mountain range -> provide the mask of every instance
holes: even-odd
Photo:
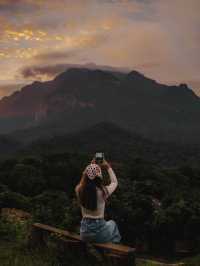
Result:
[[[170,86],[159,83],[151,79],[136,71],[132,71],[128,73],[114,71],[96,69],[78,68],[71,68],[56,76],[52,81],[41,82],[37,81],[24,87],[19,91],[14,92],[13,94],[0,100],[0,132],[15,138],[20,141],[33,141],[41,137],[45,138],[77,131],[102,122],[113,123],[131,132],[134,132],[146,138],[156,141],[170,141],[178,143],[200,143],[200,125],[198,122],[200,114],[200,99],[185,83],[178,86]]]

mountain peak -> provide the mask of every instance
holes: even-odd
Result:
[[[145,76],[141,73],[137,71],[133,70],[132,71],[128,73],[128,76],[138,77],[145,78]]]
[[[43,82],[38,81],[34,81],[31,85],[41,85]]]
[[[155,81],[147,77],[143,74],[137,71],[134,70],[132,71],[127,74],[127,78],[130,80],[134,80],[138,81],[149,82],[156,83]]]
[[[111,71],[109,71],[98,69],[79,68],[69,68],[67,71],[63,72],[56,77],[55,80],[56,81],[69,80],[73,79],[77,81],[81,79],[88,80],[88,78],[93,78],[101,80],[115,80],[117,79],[113,74]]]
[[[170,89],[171,98],[172,97],[176,98],[175,97],[176,95],[183,98],[184,96],[185,98],[185,100],[188,101],[189,97],[193,99],[199,100],[199,97],[195,94],[193,90],[189,88],[187,84],[186,84],[183,83],[178,86],[172,86]]]
[[[119,75],[119,73],[99,69],[77,68],[71,68],[57,76],[54,80],[47,82],[35,82],[25,87],[18,93],[9,97],[5,100],[0,101],[0,130],[6,132],[16,129],[32,127],[39,125],[41,133],[43,127],[45,134],[53,134],[52,132],[74,131],[82,128],[86,125],[92,125],[102,121],[114,122],[124,128],[133,130],[146,137],[165,140],[180,139],[180,134],[183,141],[187,140],[194,139],[194,128],[200,132],[200,127],[197,123],[200,112],[200,104],[199,97],[194,95],[185,83],[175,86],[160,84],[153,80],[146,77],[137,71],[132,71],[127,74]],[[111,132],[111,136],[115,134],[115,129],[110,128],[110,124],[100,124],[99,131]],[[199,142],[199,134],[196,133],[196,138]],[[188,132],[192,132],[190,136]]]

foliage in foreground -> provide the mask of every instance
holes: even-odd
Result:
[[[33,249],[29,249],[27,244],[31,221],[11,222],[5,219],[1,219],[0,222],[0,265],[3,266],[65,266],[69,265],[78,266],[100,266],[100,264],[96,262],[87,259],[82,256],[74,256],[74,254],[69,253],[65,252],[65,256],[63,258],[56,248],[55,242],[49,241],[48,247],[43,247]],[[191,258],[189,258],[184,260],[185,266],[200,266],[200,255]],[[142,261],[137,260],[137,266],[157,266],[158,264],[152,261]]]
[[[76,256],[72,257],[70,254],[66,257],[66,263],[62,261],[62,257],[60,257],[57,249],[51,243],[46,247],[42,247],[38,248],[30,249],[28,245],[28,236],[30,231],[30,225],[31,221],[11,222],[5,219],[0,219],[0,265],[3,266],[61,266],[69,265],[72,261],[74,266],[82,265],[87,266],[87,263],[80,263],[83,262],[83,258],[81,258],[81,262]]]
[[[172,256],[174,255],[176,241],[188,242],[192,250],[196,249],[196,253],[200,252],[200,168],[187,165],[168,168],[160,166],[154,163],[138,157],[130,159],[125,162],[114,162],[113,167],[118,177],[119,182],[119,186],[116,192],[107,202],[106,215],[105,219],[112,219],[116,220],[123,238],[123,242],[132,245],[148,246],[149,251],[153,254]],[[63,154],[56,154],[46,155],[30,158],[8,159],[0,162],[0,208],[19,208],[30,212],[33,216],[34,221],[45,223],[70,230],[77,231],[81,217],[74,190],[76,184],[79,182],[81,173],[84,167],[89,161],[87,156],[82,154],[76,154],[67,153]],[[160,204],[155,205],[152,203],[155,198]]]
[[[23,247],[22,247],[17,244],[3,242],[1,243],[0,244],[0,264],[3,266],[51,266],[59,266],[59,263],[55,261],[55,259],[51,255],[49,250],[47,251],[42,250],[36,251],[28,251]]]

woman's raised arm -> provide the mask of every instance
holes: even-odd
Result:
[[[110,184],[106,186],[106,188],[108,192],[109,196],[110,195],[114,192],[118,185],[118,181],[114,171],[113,170],[109,163],[105,160],[104,160],[102,164],[102,166],[106,168],[108,172],[110,179]]]
[[[111,167],[110,166],[107,170],[110,177],[111,184],[110,182],[110,184],[106,186],[106,188],[108,191],[109,195],[110,195],[114,192],[118,185],[118,181],[116,176],[115,173]]]

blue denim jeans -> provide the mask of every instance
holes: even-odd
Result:
[[[81,223],[80,230],[80,234],[81,240],[89,242],[104,243],[106,242],[119,243],[121,239],[121,235],[120,234],[116,223],[112,220],[106,221],[102,218],[95,219],[91,218],[82,218]]]

